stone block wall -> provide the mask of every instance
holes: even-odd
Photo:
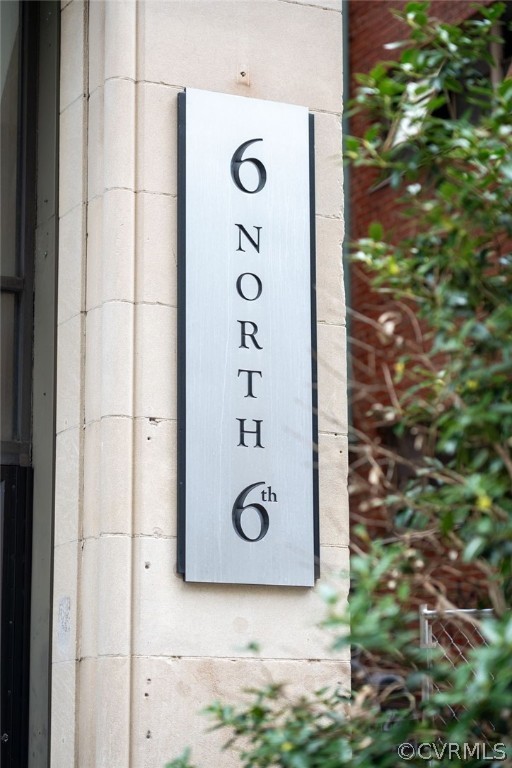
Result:
[[[241,688],[271,679],[289,681],[301,690],[349,681],[349,659],[333,656],[322,633],[315,626],[324,613],[320,598],[310,589],[186,584],[176,573],[176,319],[177,94],[187,86],[308,106],[316,120],[316,182],[321,562],[324,578],[347,567],[348,539],[345,317],[341,267],[342,214],[341,113],[341,3],[332,0],[295,2],[284,0],[119,0],[73,0],[61,6],[60,217],[55,530],[51,768],[157,768],[191,744],[194,758],[205,765],[234,766],[233,757],[215,755],[223,736],[205,735],[207,721],[197,713],[213,699],[239,697]],[[245,647],[256,639],[262,646],[261,656],[255,659]]]

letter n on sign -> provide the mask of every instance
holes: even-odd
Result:
[[[304,107],[189,89],[179,96],[178,144],[179,164],[178,209],[178,569],[187,582],[204,582],[312,586],[319,573],[316,382],[313,119]]]

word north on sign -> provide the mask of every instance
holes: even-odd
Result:
[[[318,517],[315,341],[313,119],[303,107],[188,89],[179,95],[178,290],[178,502],[179,518],[178,569],[187,581],[302,586],[312,586],[318,573]]]

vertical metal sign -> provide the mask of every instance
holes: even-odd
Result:
[[[316,463],[316,377],[315,358],[313,122],[307,108],[189,89],[179,96],[178,445],[179,570],[187,581],[312,586],[318,573],[318,497]]]

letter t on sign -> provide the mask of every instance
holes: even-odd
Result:
[[[240,373],[247,373],[247,394],[243,397],[248,397],[256,399],[256,395],[253,394],[253,374],[258,374],[262,379],[262,372],[257,370],[253,370],[239,369],[238,372],[238,378],[240,375]]]

